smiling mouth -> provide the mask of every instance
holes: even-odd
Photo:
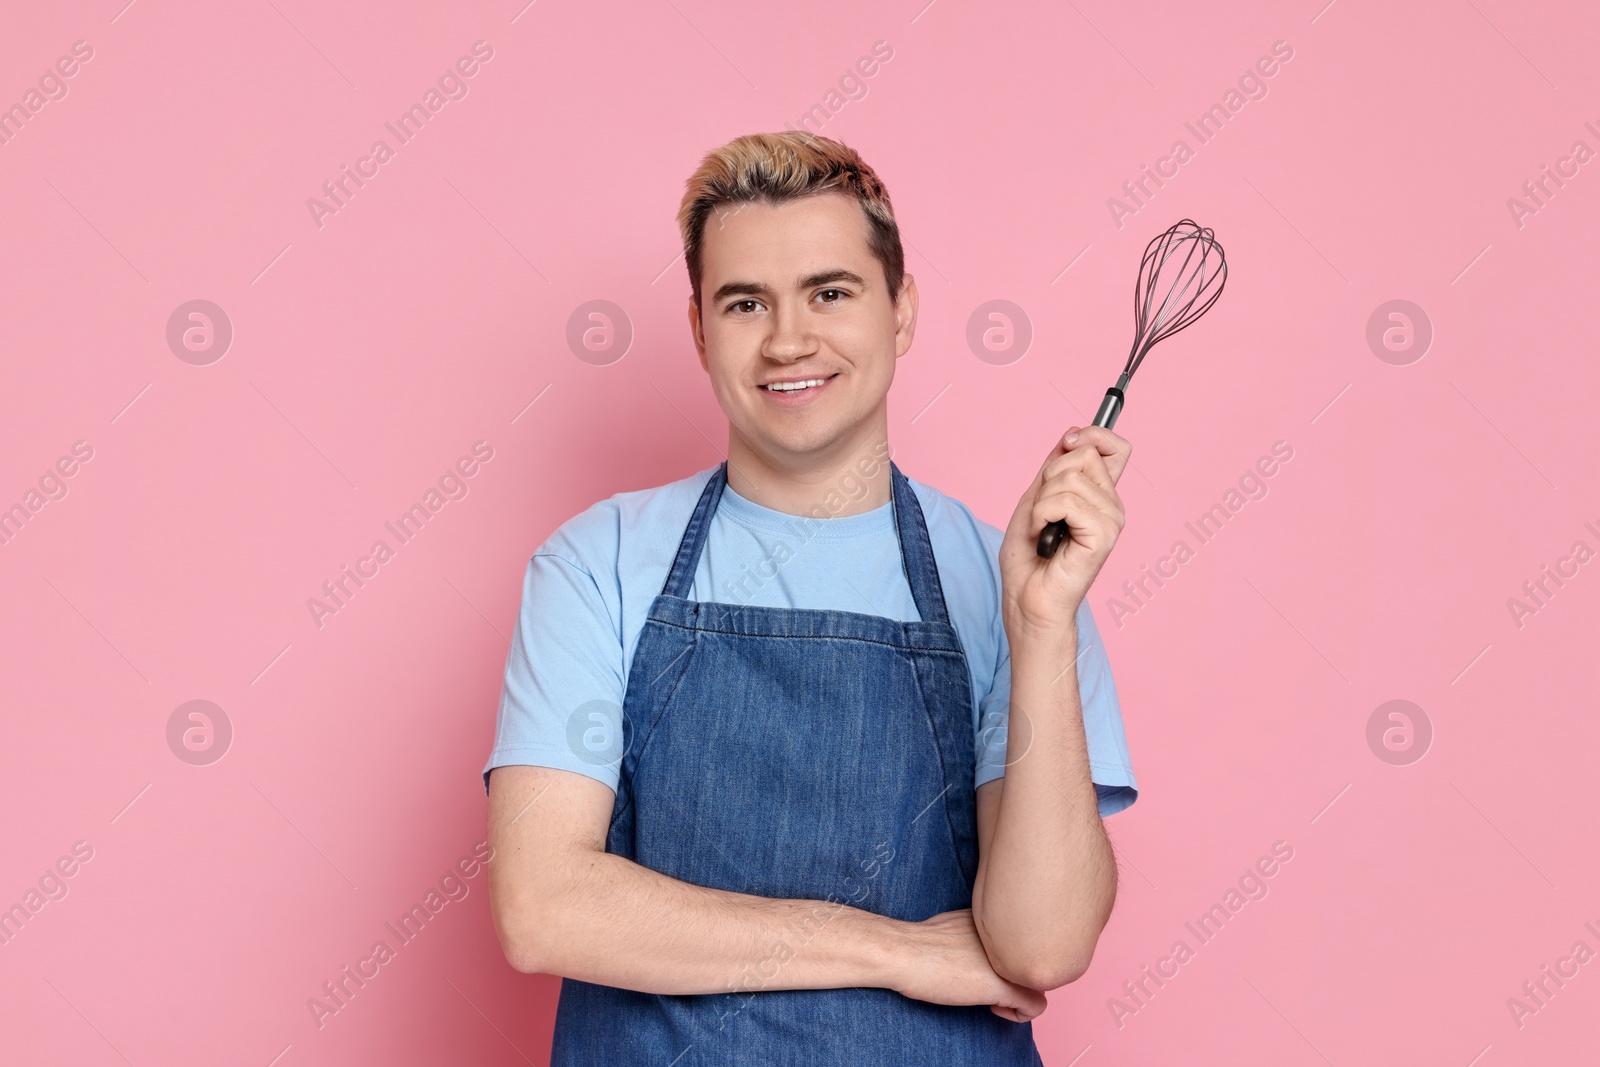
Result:
[[[838,375],[836,371],[834,374],[799,380],[791,382],[771,383],[760,386],[763,390],[780,395],[795,395],[823,385]]]

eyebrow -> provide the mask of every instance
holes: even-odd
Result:
[[[800,289],[807,289],[838,282],[848,282],[865,287],[866,281],[854,272],[841,268],[835,268],[818,272],[801,279],[796,286]],[[740,281],[726,283],[717,289],[712,298],[713,302],[718,303],[733,295],[752,296],[769,296],[772,290],[760,283]]]

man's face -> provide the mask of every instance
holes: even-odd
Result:
[[[691,296],[689,314],[700,358],[734,433],[775,463],[801,466],[812,459],[855,448],[886,419],[886,398],[897,358],[911,346],[918,297],[908,274],[898,300],[887,291],[883,268],[868,246],[868,222],[858,202],[846,194],[831,191],[780,204],[720,205],[707,220],[703,237],[702,306],[697,309]],[[822,381],[795,392],[767,389],[771,382]]]

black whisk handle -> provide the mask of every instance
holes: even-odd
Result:
[[[1063,520],[1055,520],[1045,525],[1039,536],[1036,548],[1037,555],[1048,560],[1068,538],[1069,528]],[[1124,405],[1124,392],[1115,386],[1108,389],[1093,421],[1093,425],[1109,429],[1113,427]]]

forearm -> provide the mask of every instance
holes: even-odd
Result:
[[[1087,967],[1114,900],[1116,880],[1114,857],[1102,823],[1088,761],[1076,666],[1079,650],[1075,631],[1065,639],[1046,641],[1012,640],[1011,702],[1006,775],[989,847],[980,860],[973,905],[975,920],[997,972],[1013,981],[1043,990],[1073,981]]]
[[[507,910],[517,928],[507,931],[519,948],[518,968],[650,993],[693,994],[786,989],[892,986],[892,964],[902,946],[904,923],[838,902],[768,898],[687,884],[613,854],[585,850],[566,857],[561,874],[524,894],[519,906]]]

